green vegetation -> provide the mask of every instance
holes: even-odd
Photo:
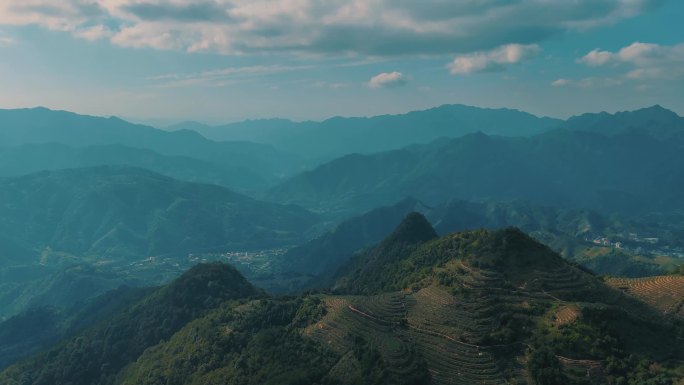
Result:
[[[581,320],[552,329],[539,329],[533,340],[528,367],[538,384],[587,384],[601,380],[611,384],[671,384],[682,375],[681,363],[677,361],[684,353],[680,345],[672,342],[673,333],[671,327],[664,323],[647,321],[637,318],[634,314],[613,308],[603,307],[585,307]]]
[[[113,382],[119,371],[134,361],[148,348],[168,339],[189,322],[205,314],[227,301],[236,299],[263,296],[261,292],[251,286],[234,268],[219,264],[208,264],[195,267],[169,285],[159,289],[115,315],[110,319],[80,333],[57,346],[35,357],[7,370],[0,382],[10,384],[21,384],[28,383],[38,385],[72,384],[77,385],[109,384]]]
[[[593,276],[568,264],[550,250],[514,228],[495,232],[478,231],[455,234],[426,243],[408,252],[394,254],[396,259],[385,262],[385,271],[392,279],[364,276],[364,262],[372,265],[386,246],[382,245],[356,258],[349,276],[341,278],[341,282],[351,281],[357,284],[337,287],[358,293],[381,292],[410,288],[414,293],[396,300],[383,299],[380,306],[372,296],[367,300],[353,300],[355,309],[378,325],[386,325],[373,331],[369,335],[397,334],[386,329],[388,325],[408,326],[410,334],[430,332],[432,336],[449,336],[468,345],[458,354],[467,354],[468,346],[484,350],[491,361],[497,363],[495,372],[514,383],[519,380],[518,371],[511,356],[527,354],[527,369],[538,384],[592,384],[615,383],[636,384],[646,378],[654,384],[671,384],[682,375],[681,359],[684,355],[681,344],[676,343],[679,327],[673,327],[673,319],[661,319],[656,311],[619,294],[604,285]],[[583,304],[579,320],[571,317],[554,327],[548,322],[548,314],[568,301]],[[435,368],[444,365],[440,357],[449,356],[446,352],[457,348],[444,346],[442,353],[433,356],[426,351],[429,366]],[[354,330],[362,327],[345,318],[337,318],[331,325],[342,323]],[[432,347],[441,345],[437,340],[425,339],[425,344]],[[449,304],[456,304],[461,310],[449,309]],[[473,375],[482,369],[473,369]],[[446,288],[438,291],[434,286]]]
[[[10,318],[0,324],[0,370],[21,359],[51,346],[59,341],[72,336],[117,314],[149,294],[152,289],[134,288],[122,286],[104,294],[83,302],[78,302],[70,307],[60,308],[45,306],[33,307]]]
[[[301,315],[309,305],[300,299],[290,300],[275,300],[267,299],[243,303],[239,301],[228,303],[204,317],[190,323],[171,338],[146,351],[122,376],[121,384],[285,384],[304,384],[319,383],[336,360],[334,353],[301,336],[296,326],[312,321]]]
[[[527,367],[536,385],[562,385],[570,384],[568,377],[566,376],[558,359],[551,349],[544,347],[540,347],[532,352],[528,359]]]
[[[512,228],[496,232],[481,230],[454,234],[428,242],[436,237],[434,231],[422,215],[413,212],[400,224],[395,232],[378,246],[359,256],[343,270],[335,288],[340,291],[359,292],[364,294],[385,292],[407,288],[418,289],[436,282],[448,286],[452,286],[465,271],[447,263],[457,260],[462,260],[481,268],[497,269],[509,276],[508,285],[518,284],[523,280],[532,278],[533,272],[529,271],[530,266],[543,266],[564,264],[562,258],[520,231]]]
[[[96,322],[56,346],[0,372],[0,383],[14,385],[144,385],[302,384],[339,385],[353,384],[404,385],[427,384],[524,384],[529,378],[536,384],[590,385],[617,384],[673,384],[684,376],[683,326],[680,321],[610,287],[595,276],[575,266],[518,229],[468,231],[439,238],[422,214],[410,213],[386,240],[356,257],[340,270],[333,294],[311,293],[295,297],[270,297],[250,285],[235,269],[222,264],[198,265],[169,285],[155,290],[116,313],[107,321]]]

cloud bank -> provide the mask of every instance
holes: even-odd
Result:
[[[402,0],[104,0],[3,0],[0,4],[0,25],[38,25],[45,28],[69,32],[76,37],[92,40],[107,39],[118,46],[195,52],[199,51],[226,54],[283,53],[383,56],[412,55],[452,55],[491,50],[515,44],[530,46],[567,30],[591,28],[635,16],[658,5],[662,0],[586,0],[564,1],[532,0],[426,0],[422,1]],[[467,71],[464,64],[455,64],[456,71]],[[488,65],[497,64],[496,60],[488,60]]]

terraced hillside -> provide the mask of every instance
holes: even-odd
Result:
[[[388,283],[373,296],[331,296],[323,299],[328,312],[320,321],[306,329],[306,334],[342,354],[351,349],[356,338],[362,338],[377,348],[384,361],[390,364],[389,376],[403,377],[408,369],[425,365],[434,384],[513,384],[528,383],[534,378],[537,383],[593,383],[602,384],[620,377],[629,378],[630,373],[619,373],[611,362],[627,359],[627,351],[646,353],[645,357],[669,360],[673,357],[682,357],[681,349],[667,341],[666,333],[658,332],[668,328],[655,310],[610,287],[586,272],[565,262],[557,255],[514,228],[496,232],[478,231],[455,234],[425,243],[406,257],[385,263],[385,271],[394,275],[379,281]],[[636,349],[642,341],[624,341],[636,327],[647,327],[655,330],[652,341]],[[558,371],[552,376],[544,374],[546,369],[535,367],[535,362],[552,345],[550,359],[542,365],[547,368],[556,365]],[[581,333],[591,336],[609,334],[614,340],[603,347],[579,338]],[[340,279],[340,283],[364,281],[362,264],[357,261],[355,273]],[[368,253],[369,263],[373,263],[383,251],[377,249]]]
[[[546,309],[567,308],[566,301],[554,297],[553,293],[561,295],[567,288],[550,286],[548,291],[505,288],[503,276],[493,271],[461,265],[467,271],[456,285],[431,284],[418,290],[405,290],[365,297],[327,297],[324,302],[329,310],[323,319],[307,329],[306,333],[342,354],[352,348],[354,339],[360,337],[371,342],[390,366],[389,372],[394,376],[405,376],[405,370],[426,365],[434,384],[494,384],[525,383],[527,375],[525,363],[532,347],[527,345],[525,329],[534,327],[533,321],[552,324],[554,312]],[[587,369],[604,367],[599,360],[575,360],[557,355],[570,369],[585,365]],[[599,380],[598,374],[591,374],[590,379]],[[573,306],[578,307],[583,304],[573,302]]]
[[[460,312],[454,307],[446,306],[437,306],[438,303],[423,297],[426,293],[407,294],[402,292],[397,292],[376,296],[343,301],[345,307],[333,312],[307,330],[309,335],[343,354],[353,347],[353,337],[366,339],[377,348],[384,361],[389,365],[388,372],[390,376],[400,378],[424,366],[428,369],[433,384],[470,384],[474,383],[505,384],[506,380],[490,348],[462,341],[459,337],[465,329],[471,330],[479,326],[479,319],[461,314],[462,319],[452,318],[454,322],[463,322],[463,326],[444,322],[444,318]],[[433,288],[429,294],[449,295]],[[326,303],[336,303],[339,298],[329,298]],[[433,315],[424,311],[434,311]]]
[[[128,352],[116,368],[109,366],[107,355],[99,355],[98,367],[108,368],[106,377],[101,376],[85,354],[101,334],[86,331],[67,343],[0,373],[2,385],[51,385],[84,384],[82,366],[91,369],[88,385],[146,385],[169,384],[235,385],[288,384],[352,385],[485,384],[579,385],[596,384],[676,384],[684,378],[684,324],[565,261],[561,257],[517,229],[463,232],[436,239],[424,216],[410,214],[391,236],[368,252],[357,256],[337,277],[337,283],[330,290],[301,296],[277,298],[249,295],[212,302],[201,316],[184,324],[172,335],[163,335],[144,349],[128,350],[127,340],[115,350]],[[67,359],[71,372],[66,372],[57,364]],[[226,279],[239,282],[240,278],[231,272]],[[201,281],[194,281],[199,289],[204,287]]]
[[[625,292],[639,299],[660,310],[665,314],[670,314],[684,319],[684,276],[678,275],[669,275],[667,276],[661,276],[631,279],[627,278],[610,278],[606,280],[609,285]]]

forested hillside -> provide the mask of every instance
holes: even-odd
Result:
[[[83,331],[62,344],[0,372],[0,380],[8,384],[156,384],[160,383],[243,384],[421,384],[524,383],[531,378],[539,385],[629,383],[673,384],[683,376],[682,321],[603,283],[600,279],[570,264],[517,229],[455,233],[439,239],[424,217],[412,212],[380,245],[361,254],[340,272],[332,293],[311,293],[299,297],[270,298],[252,288],[232,269],[219,265],[198,266],[167,287],[162,288],[113,317],[110,322]]]

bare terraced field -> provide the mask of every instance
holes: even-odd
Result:
[[[606,281],[609,285],[632,295],[660,310],[665,314],[669,314],[684,318],[684,276],[655,276],[657,277],[637,278],[633,279],[623,278],[611,278]]]

